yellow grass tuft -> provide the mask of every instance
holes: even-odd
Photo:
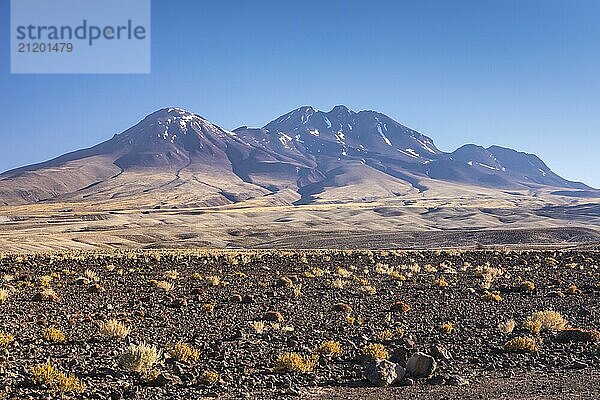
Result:
[[[450,334],[454,332],[456,328],[456,325],[450,322],[446,322],[442,324],[441,324],[439,329],[440,329],[441,332],[446,334]]]
[[[127,350],[122,354],[119,360],[119,365],[127,371],[139,372],[143,372],[147,371],[156,364],[161,356],[161,352],[154,346],[150,346],[142,343],[138,345],[131,344]]]
[[[299,354],[291,352],[292,353],[281,353],[278,357],[273,368],[275,372],[287,372],[306,373],[313,372],[319,360],[319,355],[303,356]]]
[[[445,279],[444,277],[440,277],[439,279],[435,279],[433,282],[434,286],[441,287],[447,287],[449,284]]]
[[[526,280],[525,280],[521,282],[519,286],[519,290],[522,292],[532,292],[534,289],[535,291],[535,285],[532,281]]]
[[[0,333],[0,347],[6,347],[12,343],[13,341],[14,343],[14,336],[12,335],[1,332]]]
[[[325,356],[329,356],[336,357],[340,356],[342,352],[341,345],[339,342],[335,341],[325,341],[317,348],[317,352]]]
[[[375,359],[389,359],[389,353],[382,344],[374,343],[364,346],[362,350],[362,354],[370,358]]]
[[[200,375],[200,380],[203,384],[208,385],[214,385],[220,382],[221,381],[220,376],[217,372],[213,371],[205,371]]]
[[[185,343],[179,342],[169,351],[169,355],[173,358],[181,362],[197,362],[199,358],[199,351],[191,346]]]
[[[44,341],[58,343],[63,342],[67,339],[64,333],[59,329],[52,327],[50,327],[45,330],[43,334]]]
[[[498,324],[498,329],[501,333],[508,334],[512,333],[516,326],[515,320],[511,319],[506,321]]]
[[[152,280],[149,282],[154,286],[165,291],[166,292],[172,291],[174,288],[174,284],[170,282],[166,281],[162,281]]]
[[[482,297],[483,300],[489,302],[499,302],[504,300],[498,291],[485,291]]]
[[[5,288],[0,288],[0,304],[3,304],[7,299],[9,295],[9,294],[8,290],[4,289]]]
[[[510,352],[522,353],[531,352],[535,352],[538,350],[538,346],[536,342],[533,338],[522,336],[524,337],[517,337],[512,339],[505,343],[504,348],[505,351]]]
[[[71,374],[67,375],[49,362],[43,364],[39,364],[32,368],[31,372],[32,374],[32,381],[38,385],[45,385],[54,390],[65,393],[82,393],[85,391],[86,387],[78,378]]]
[[[550,331],[558,331],[562,330],[567,326],[567,322],[561,314],[557,312],[550,310],[546,310],[544,311],[536,312],[526,319],[524,323],[524,327],[534,333],[538,333],[545,330]]]
[[[103,336],[111,338],[123,338],[127,336],[131,331],[131,329],[121,322],[115,319],[112,319],[100,324],[100,328],[99,333]]]

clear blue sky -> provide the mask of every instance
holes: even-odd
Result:
[[[155,0],[152,4],[152,73],[148,75],[9,75],[9,0],[0,0],[0,105],[2,121],[0,125],[0,170],[44,160],[75,149],[93,145],[131,126],[155,109],[176,105],[195,112],[230,130],[240,125],[258,126],[302,104],[326,110],[340,103],[355,109],[375,109],[433,138],[440,149],[450,151],[465,143],[497,144],[538,154],[553,170],[567,178],[600,186],[600,0],[513,0],[309,1],[211,1]]]

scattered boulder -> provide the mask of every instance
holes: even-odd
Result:
[[[394,349],[389,359],[392,362],[399,364],[406,367],[406,363],[410,355],[410,350],[405,347],[399,347],[395,349]]]
[[[186,299],[184,298],[176,298],[170,303],[170,307],[175,308],[177,308],[186,307],[187,305],[188,304]]]
[[[87,278],[80,276],[74,280],[74,283],[78,285],[86,285],[90,283],[90,280]]]
[[[578,360],[574,360],[573,363],[571,363],[569,367],[572,369],[583,369],[588,368],[589,365],[584,362]]]
[[[374,360],[365,365],[364,376],[372,385],[383,387],[391,385],[402,380],[405,374],[405,369],[401,366],[387,360]]]
[[[426,383],[430,385],[443,385],[447,383],[448,377],[447,375],[443,374],[437,374],[427,379]]]
[[[399,384],[401,386],[414,386],[415,382],[414,379],[407,377],[406,377],[400,381]]]
[[[557,290],[550,291],[545,295],[548,297],[556,298],[560,298],[565,297],[565,294],[559,289]]]
[[[435,359],[431,356],[421,352],[417,352],[412,355],[408,360],[406,366],[406,372],[408,376],[415,378],[427,378],[431,376],[435,370],[437,366]]]
[[[434,345],[430,347],[430,352],[431,354],[436,360],[441,361],[448,361],[452,359],[451,353],[444,347],[440,345]]]

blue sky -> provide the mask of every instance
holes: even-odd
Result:
[[[11,75],[9,56],[9,0],[0,0],[0,108],[2,112],[0,159],[0,170],[49,159],[71,150],[94,145],[131,126],[156,109],[171,106],[184,107],[230,130],[240,125],[261,126],[287,111],[306,104],[326,111],[340,103],[353,109],[375,109],[433,138],[439,148],[448,152],[465,143],[496,144],[538,154],[556,173],[600,188],[600,23],[600,1],[590,0],[357,1],[210,1],[156,0],[152,2],[152,73],[147,75]]]

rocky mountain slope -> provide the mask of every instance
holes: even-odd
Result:
[[[435,145],[432,139],[395,121],[383,114],[373,111],[355,112],[344,106],[337,106],[327,113],[305,105],[258,128],[241,127],[232,131],[226,130],[193,113],[177,108],[167,108],[154,112],[133,127],[94,147],[69,153],[49,161],[12,170],[0,175],[0,204],[8,205],[55,201],[79,201],[144,197],[150,196],[183,206],[198,205],[210,206],[268,197],[268,203],[300,204],[320,201],[341,202],[384,198],[427,191],[443,183],[507,190],[535,190],[549,188],[567,194],[592,190],[584,184],[566,180],[557,175],[536,156],[497,146],[486,148],[468,144],[451,153],[442,152]]]

